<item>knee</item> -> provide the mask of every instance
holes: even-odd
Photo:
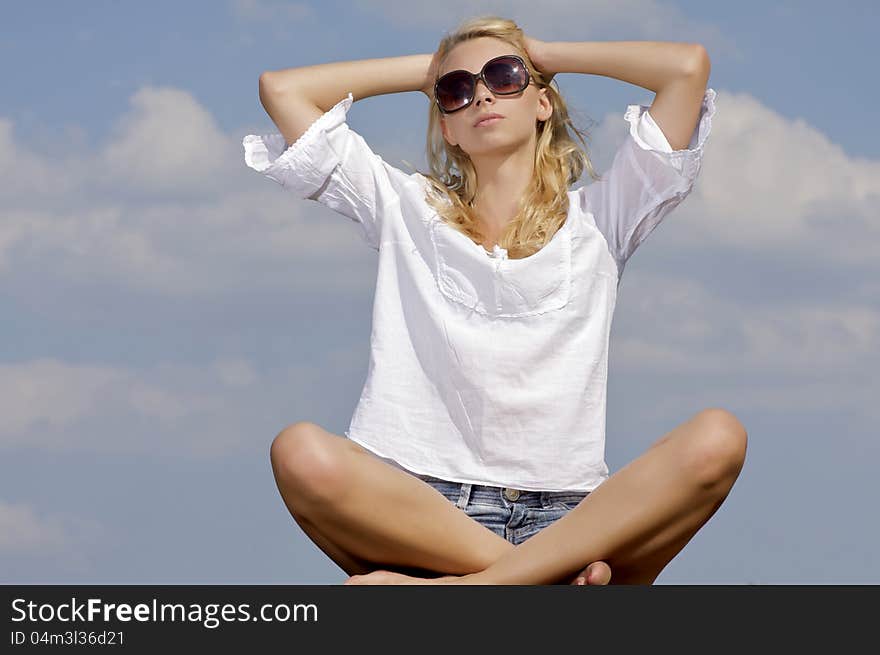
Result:
[[[723,488],[726,494],[739,474],[744,464],[747,447],[747,433],[745,428],[735,415],[728,411],[720,408],[709,408],[698,413],[693,419],[699,423],[689,450],[690,459],[689,463],[695,476],[701,485],[707,488]]]
[[[325,499],[335,497],[340,486],[345,478],[341,463],[320,427],[313,423],[303,421],[286,426],[273,440],[270,447],[270,461],[277,482],[286,486],[289,491],[313,499]]]

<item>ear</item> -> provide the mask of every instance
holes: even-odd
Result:
[[[539,91],[538,103],[539,102],[537,118],[541,121],[546,121],[552,116],[553,110],[552,104],[547,94],[547,89],[542,87]]]
[[[444,137],[448,144],[453,146],[458,145],[452,139],[451,135],[450,135],[446,121],[441,114],[440,123],[441,129]]]

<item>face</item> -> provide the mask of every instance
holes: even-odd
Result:
[[[547,120],[552,113],[552,106],[546,94],[546,89],[538,89],[533,80],[522,92],[511,95],[494,95],[480,79],[476,84],[475,96],[470,105],[451,114],[441,114],[441,126],[444,137],[450,145],[458,145],[471,157],[478,154],[520,148],[535,139],[536,121]],[[506,42],[490,37],[483,37],[458,44],[440,65],[437,78],[454,70],[463,69],[478,75],[486,62],[494,57],[513,54],[523,56]],[[488,113],[498,113],[504,118],[482,125],[475,125],[476,120]]]

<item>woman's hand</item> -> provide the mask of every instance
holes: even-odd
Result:
[[[547,70],[544,58],[544,49],[547,43],[527,36],[524,36],[524,41],[527,54],[532,63],[545,78],[548,84],[555,74],[554,71]]]
[[[423,86],[420,89],[428,98],[432,103],[434,100],[434,85],[436,81],[439,68],[440,60],[439,51],[435,51],[432,56],[425,78]]]

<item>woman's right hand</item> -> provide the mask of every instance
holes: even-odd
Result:
[[[428,98],[432,103],[434,100],[434,85],[436,81],[439,68],[440,60],[439,51],[435,51],[432,55],[423,85],[420,89]]]

